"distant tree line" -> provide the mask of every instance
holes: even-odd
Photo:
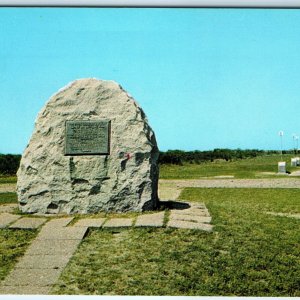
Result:
[[[173,150],[169,150],[165,152],[160,152],[159,161],[160,164],[175,164],[180,165],[184,163],[193,163],[198,164],[209,161],[212,162],[217,159],[222,159],[228,161],[239,159],[252,158],[259,156],[265,155],[278,154],[279,152],[275,150],[268,150],[248,149],[244,150],[238,149],[215,149],[208,151],[197,151],[199,150],[191,151]],[[283,154],[292,153],[294,151],[283,151]]]
[[[252,158],[258,156],[276,154],[280,152],[276,150],[268,150],[248,149],[244,150],[238,149],[218,149],[220,148],[208,151],[201,151],[197,150],[193,151],[171,150],[164,152],[160,152],[159,159],[159,164],[172,164],[181,165],[184,163],[193,163],[198,164],[209,161],[212,162],[217,159],[222,159],[228,161],[239,159]],[[0,175],[15,175],[19,167],[21,155],[9,154],[0,154]],[[282,154],[291,154],[295,152],[292,150],[284,150]]]
[[[21,156],[22,155],[4,154],[0,154],[0,174],[5,175],[15,175],[19,167]]]

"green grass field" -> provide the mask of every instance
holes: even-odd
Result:
[[[181,198],[206,203],[213,219],[214,229],[213,234],[194,230],[158,229],[135,229],[112,232],[107,230],[93,230],[83,242],[54,288],[52,293],[65,294],[154,295],[194,295],[283,296],[300,296],[300,225],[298,219],[270,215],[265,213],[270,212],[300,213],[300,191],[295,189],[206,189],[188,188],[182,193]]]
[[[285,176],[278,177],[276,174],[278,170],[277,164],[281,159],[280,155],[273,155],[269,156],[260,156],[253,158],[231,161],[220,160],[215,162],[209,162],[198,164],[190,164],[186,163],[181,166],[175,165],[160,165],[160,179],[194,179],[206,177],[223,176],[230,175],[236,178],[270,178],[274,177],[279,178],[285,178]],[[300,167],[291,167],[290,164],[291,159],[295,155],[284,155],[282,160],[287,162],[287,171],[293,171],[300,170]]]
[[[198,164],[192,164],[186,163],[181,166],[177,165],[160,165],[160,179],[194,179],[208,177],[232,175],[236,178],[270,178],[274,177],[278,178],[276,174],[277,172],[277,163],[282,160],[280,155],[270,155],[268,156],[260,156],[252,158],[230,161],[220,160],[213,162],[209,162]],[[290,167],[291,158],[296,156],[295,155],[285,154],[282,159],[287,163],[287,170],[291,172],[293,171],[300,170],[300,167]],[[8,176],[0,175],[0,183],[17,183],[17,176]],[[279,178],[285,178],[283,176]]]
[[[52,291],[55,294],[121,295],[149,295],[250,296],[300,296],[300,219],[271,215],[267,212],[294,214],[300,214],[300,189],[257,189],[185,188],[179,198],[189,201],[204,202],[209,209],[214,227],[213,233],[192,230],[160,228],[154,229],[143,229],[139,228],[111,231],[102,229],[90,231],[69,263]],[[171,166],[161,165],[161,178],[186,179],[227,175],[233,175],[237,178],[259,178],[264,176],[261,172],[276,172],[280,158],[273,156],[229,162],[217,162],[198,165]],[[24,252],[29,243],[36,235],[37,231],[0,229],[0,279],[4,278]],[[0,193],[0,204],[16,202],[16,193]],[[0,177],[0,183],[14,183],[14,179],[4,179]],[[298,169],[287,167],[290,171]],[[289,165],[290,157],[286,160]],[[269,173],[266,177],[272,177]]]
[[[0,184],[5,184],[9,183],[13,184],[17,182],[17,177],[15,176],[9,176],[1,175],[0,173]]]
[[[0,205],[3,204],[13,203],[17,203],[17,194],[13,192],[8,192],[4,193],[0,193]]]

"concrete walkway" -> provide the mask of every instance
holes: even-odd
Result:
[[[25,254],[10,273],[1,284],[0,289],[0,294],[48,294],[52,285],[56,282],[64,268],[75,251],[87,231],[87,227],[65,227],[73,218],[69,218],[62,218],[50,220],[41,230],[37,237],[29,247]],[[23,218],[25,224],[30,218],[24,218]],[[8,228],[17,228],[15,225]],[[35,220],[39,220],[39,218],[31,218]]]
[[[83,218],[69,226],[74,217],[47,218],[43,217],[24,217],[6,212],[0,213],[0,226],[13,230],[22,229],[36,229],[42,227],[36,238],[29,247],[22,258],[18,261],[14,268],[9,274],[0,284],[0,294],[49,294],[52,286],[58,279],[61,273],[86,234],[89,228],[99,228],[108,229],[115,228],[160,227],[169,227],[173,228],[203,230],[210,232],[214,227],[210,224],[211,218],[207,209],[204,204],[194,204],[185,202],[163,201],[161,206],[170,208],[167,214],[167,210],[151,213],[140,214],[135,218]]]

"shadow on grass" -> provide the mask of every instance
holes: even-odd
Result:
[[[176,201],[170,200],[168,201],[160,201],[159,204],[159,209],[163,210],[168,209],[173,209],[182,210],[190,208],[190,205],[188,203]]]

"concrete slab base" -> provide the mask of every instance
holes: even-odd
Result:
[[[0,286],[0,296],[1,294],[3,295],[7,294],[8,295],[46,295],[50,294],[50,292],[51,286],[29,286],[31,285],[23,286],[19,286],[15,285],[13,286]]]
[[[84,219],[81,219],[76,222],[73,226],[78,227],[85,227],[100,228],[103,224],[105,222],[106,218],[88,218]]]
[[[73,254],[77,248],[81,241],[82,240],[41,240],[37,239],[32,242],[25,255],[62,255]]]
[[[53,255],[30,255],[28,254],[23,257],[18,263],[15,268],[20,269],[62,269],[65,267],[72,255],[70,252],[69,254]]]
[[[82,240],[87,230],[87,227],[57,227],[49,226],[45,225],[41,230],[38,236],[37,235],[37,240]]]
[[[47,221],[47,219],[45,218],[36,218],[24,217],[22,218],[10,225],[10,228],[19,229],[35,229],[39,227]]]
[[[13,285],[24,286],[28,285],[33,286],[47,286],[52,285],[56,282],[59,277],[61,270],[57,269],[23,269],[15,268],[5,279],[3,283],[4,286],[15,286]]]
[[[133,222],[133,219],[129,218],[113,218],[104,223],[103,228],[107,228],[124,227],[131,227]]]
[[[209,224],[200,223],[189,221],[171,220],[170,220],[167,225],[167,227],[175,228],[188,229],[192,229],[203,230],[209,232],[210,232],[213,230],[213,226]]]
[[[138,216],[135,225],[135,227],[162,227],[163,225],[164,220],[165,212],[158,212],[160,213],[147,214]]]
[[[12,214],[10,213],[1,213],[0,216],[0,228],[4,228],[8,226],[11,223],[19,219],[20,217],[21,219],[21,216]]]

